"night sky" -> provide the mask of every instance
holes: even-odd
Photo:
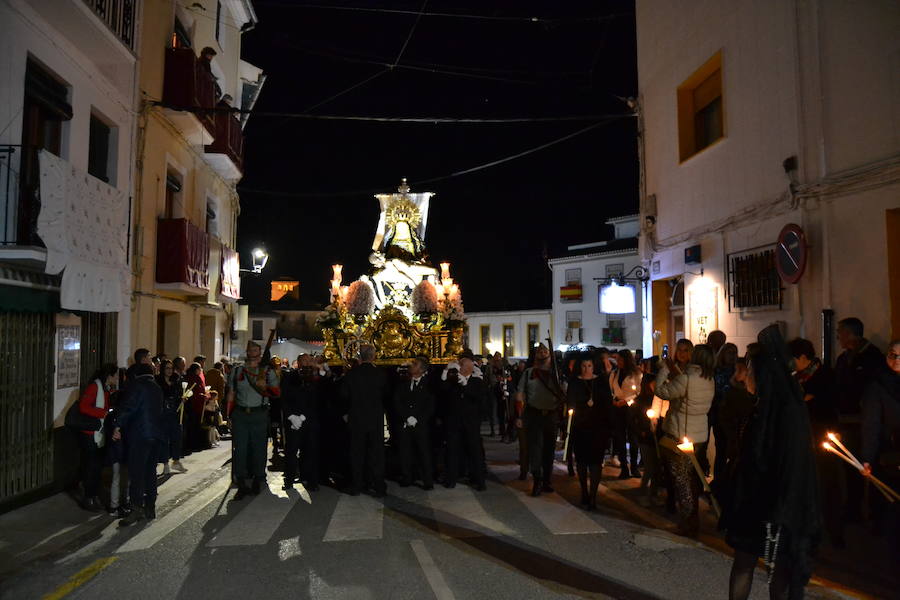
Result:
[[[245,130],[245,177],[239,185],[242,211],[237,227],[242,263],[250,262],[250,249],[262,244],[271,255],[264,276],[243,278],[243,296],[252,303],[267,300],[269,279],[284,277],[300,279],[303,304],[326,303],[332,263],[343,262],[345,285],[368,271],[368,256],[379,212],[373,193],[395,191],[402,177],[407,177],[414,192],[433,191],[425,243],[433,263],[451,261],[454,279],[461,285],[466,311],[542,308],[552,305],[547,257],[563,252],[567,245],[606,239],[612,234],[604,219],[637,211],[638,186],[635,123],[631,117],[612,119],[585,133],[519,159],[470,174],[446,176],[528,150],[592,125],[595,121],[494,124],[412,124],[313,120],[252,114]],[[254,1],[260,24],[243,36],[243,58],[264,69],[268,77],[254,111],[338,115],[501,118],[626,114],[629,110],[619,98],[637,95],[633,2],[427,2],[425,12],[502,17],[491,19],[421,16],[398,64],[478,75],[473,77],[381,66],[373,63],[394,63],[417,18],[412,14],[311,8],[312,2]],[[319,5],[421,11],[422,1],[375,2],[324,0]],[[324,100],[382,71],[373,80],[317,107]]]

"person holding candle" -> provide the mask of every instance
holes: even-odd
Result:
[[[710,346],[700,344],[693,348],[688,363],[679,365],[679,353],[683,356],[685,345],[680,342],[676,348],[676,363],[665,359],[657,375],[655,394],[670,403],[663,427],[663,434],[675,443],[682,443],[685,438],[696,447],[707,442],[708,430],[707,415],[714,397],[714,356]],[[675,505],[679,520],[677,532],[681,535],[695,537],[699,531],[699,504],[700,482],[688,455],[673,448],[671,442],[661,445],[662,458],[675,491]]]
[[[725,506],[720,524],[726,529],[726,542],[736,550],[730,580],[730,599],[741,600],[749,596],[757,560],[762,555],[770,574],[770,598],[801,598],[812,571],[812,557],[819,543],[822,522],[817,477],[809,419],[802,389],[792,374],[792,358],[777,326],[773,324],[760,332],[758,354],[750,356],[748,390],[756,395],[755,411],[744,434],[734,474],[733,496]]]
[[[609,440],[612,422],[613,398],[606,378],[595,374],[593,360],[588,357],[580,358],[573,372],[577,374],[567,389],[567,405],[574,410],[572,421],[572,436],[577,473],[581,489],[581,505],[588,510],[595,510],[597,493],[601,478],[604,453]]]
[[[639,503],[648,507],[656,498],[657,491],[662,485],[661,467],[659,461],[659,454],[656,427],[659,415],[656,408],[655,383],[655,378],[659,368],[659,359],[656,355],[642,361],[641,365],[643,376],[641,382],[641,390],[629,415],[629,424],[637,440],[644,466],[640,488],[646,495],[638,499]]]
[[[635,363],[632,353],[626,348],[617,353],[616,361],[617,369],[608,375],[609,386],[614,398],[613,405],[613,427],[612,434],[615,451],[618,455],[621,467],[619,479],[627,479],[631,477],[640,477],[638,457],[639,449],[635,432],[630,426],[629,413],[632,409],[641,389],[642,372]],[[631,465],[630,470],[628,460],[630,453]]]

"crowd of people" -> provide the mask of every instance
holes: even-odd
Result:
[[[785,342],[777,326],[766,327],[742,355],[720,330],[711,332],[703,345],[680,339],[671,351],[645,359],[637,352],[599,348],[563,355],[537,344],[527,360],[511,364],[498,354],[484,358],[467,349],[448,365],[432,365],[420,356],[395,369],[376,366],[376,348],[364,344],[350,364],[332,369],[322,356],[301,355],[292,363],[265,356],[259,344],[248,343],[245,363],[233,366],[224,361],[205,371],[202,355],[191,364],[138,349],[128,370],[103,365],[79,402],[81,412],[103,423],[97,430],[80,430],[85,508],[99,510],[98,490],[103,464],[112,465],[113,479],[109,507],[126,525],[155,516],[157,466],[183,472],[182,455],[217,445],[220,431],[230,431],[234,443],[232,473],[238,501],[266,486],[269,439],[274,440],[273,467],[280,459],[285,490],[300,482],[313,493],[323,482],[355,495],[368,491],[378,498],[386,494],[385,476],[395,476],[401,486],[454,487],[462,480],[479,492],[485,489],[486,468],[482,424],[489,423],[490,435],[519,445],[519,479],[531,479],[531,495],[554,493],[553,463],[562,444],[570,476],[578,476],[583,508],[595,511],[604,466],[618,467],[620,479],[639,478],[642,505],[664,505],[677,516],[678,534],[695,537],[700,531],[700,500],[705,494],[735,552],[730,597],[747,598],[758,557],[769,567],[772,597],[799,597],[812,571],[812,557],[824,532],[835,546],[843,544],[843,524],[857,517],[872,504],[897,539],[897,512],[877,502],[877,495],[865,495],[866,477],[874,474],[896,485],[900,414],[900,340],[889,344],[886,355],[864,338],[862,322],[849,317],[838,324],[838,339],[843,350],[833,369],[816,356],[812,342],[800,338]],[[864,467],[858,476],[819,447],[830,431],[858,450]],[[129,492],[119,495],[120,465],[127,465]]]

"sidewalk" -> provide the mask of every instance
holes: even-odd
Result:
[[[99,537],[101,532],[117,519],[104,512],[96,513],[83,510],[79,505],[77,499],[67,492],[62,492],[0,516],[0,582],[25,565],[36,560],[45,559],[77,548]],[[223,440],[220,447],[192,454],[181,461],[189,471],[159,477],[159,496],[157,502],[158,509],[177,502],[210,479],[221,477],[231,454],[231,441]]]

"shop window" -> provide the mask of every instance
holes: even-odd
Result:
[[[696,71],[683,83],[677,88],[679,151],[680,161],[685,161],[725,136],[721,52],[718,52]]]

